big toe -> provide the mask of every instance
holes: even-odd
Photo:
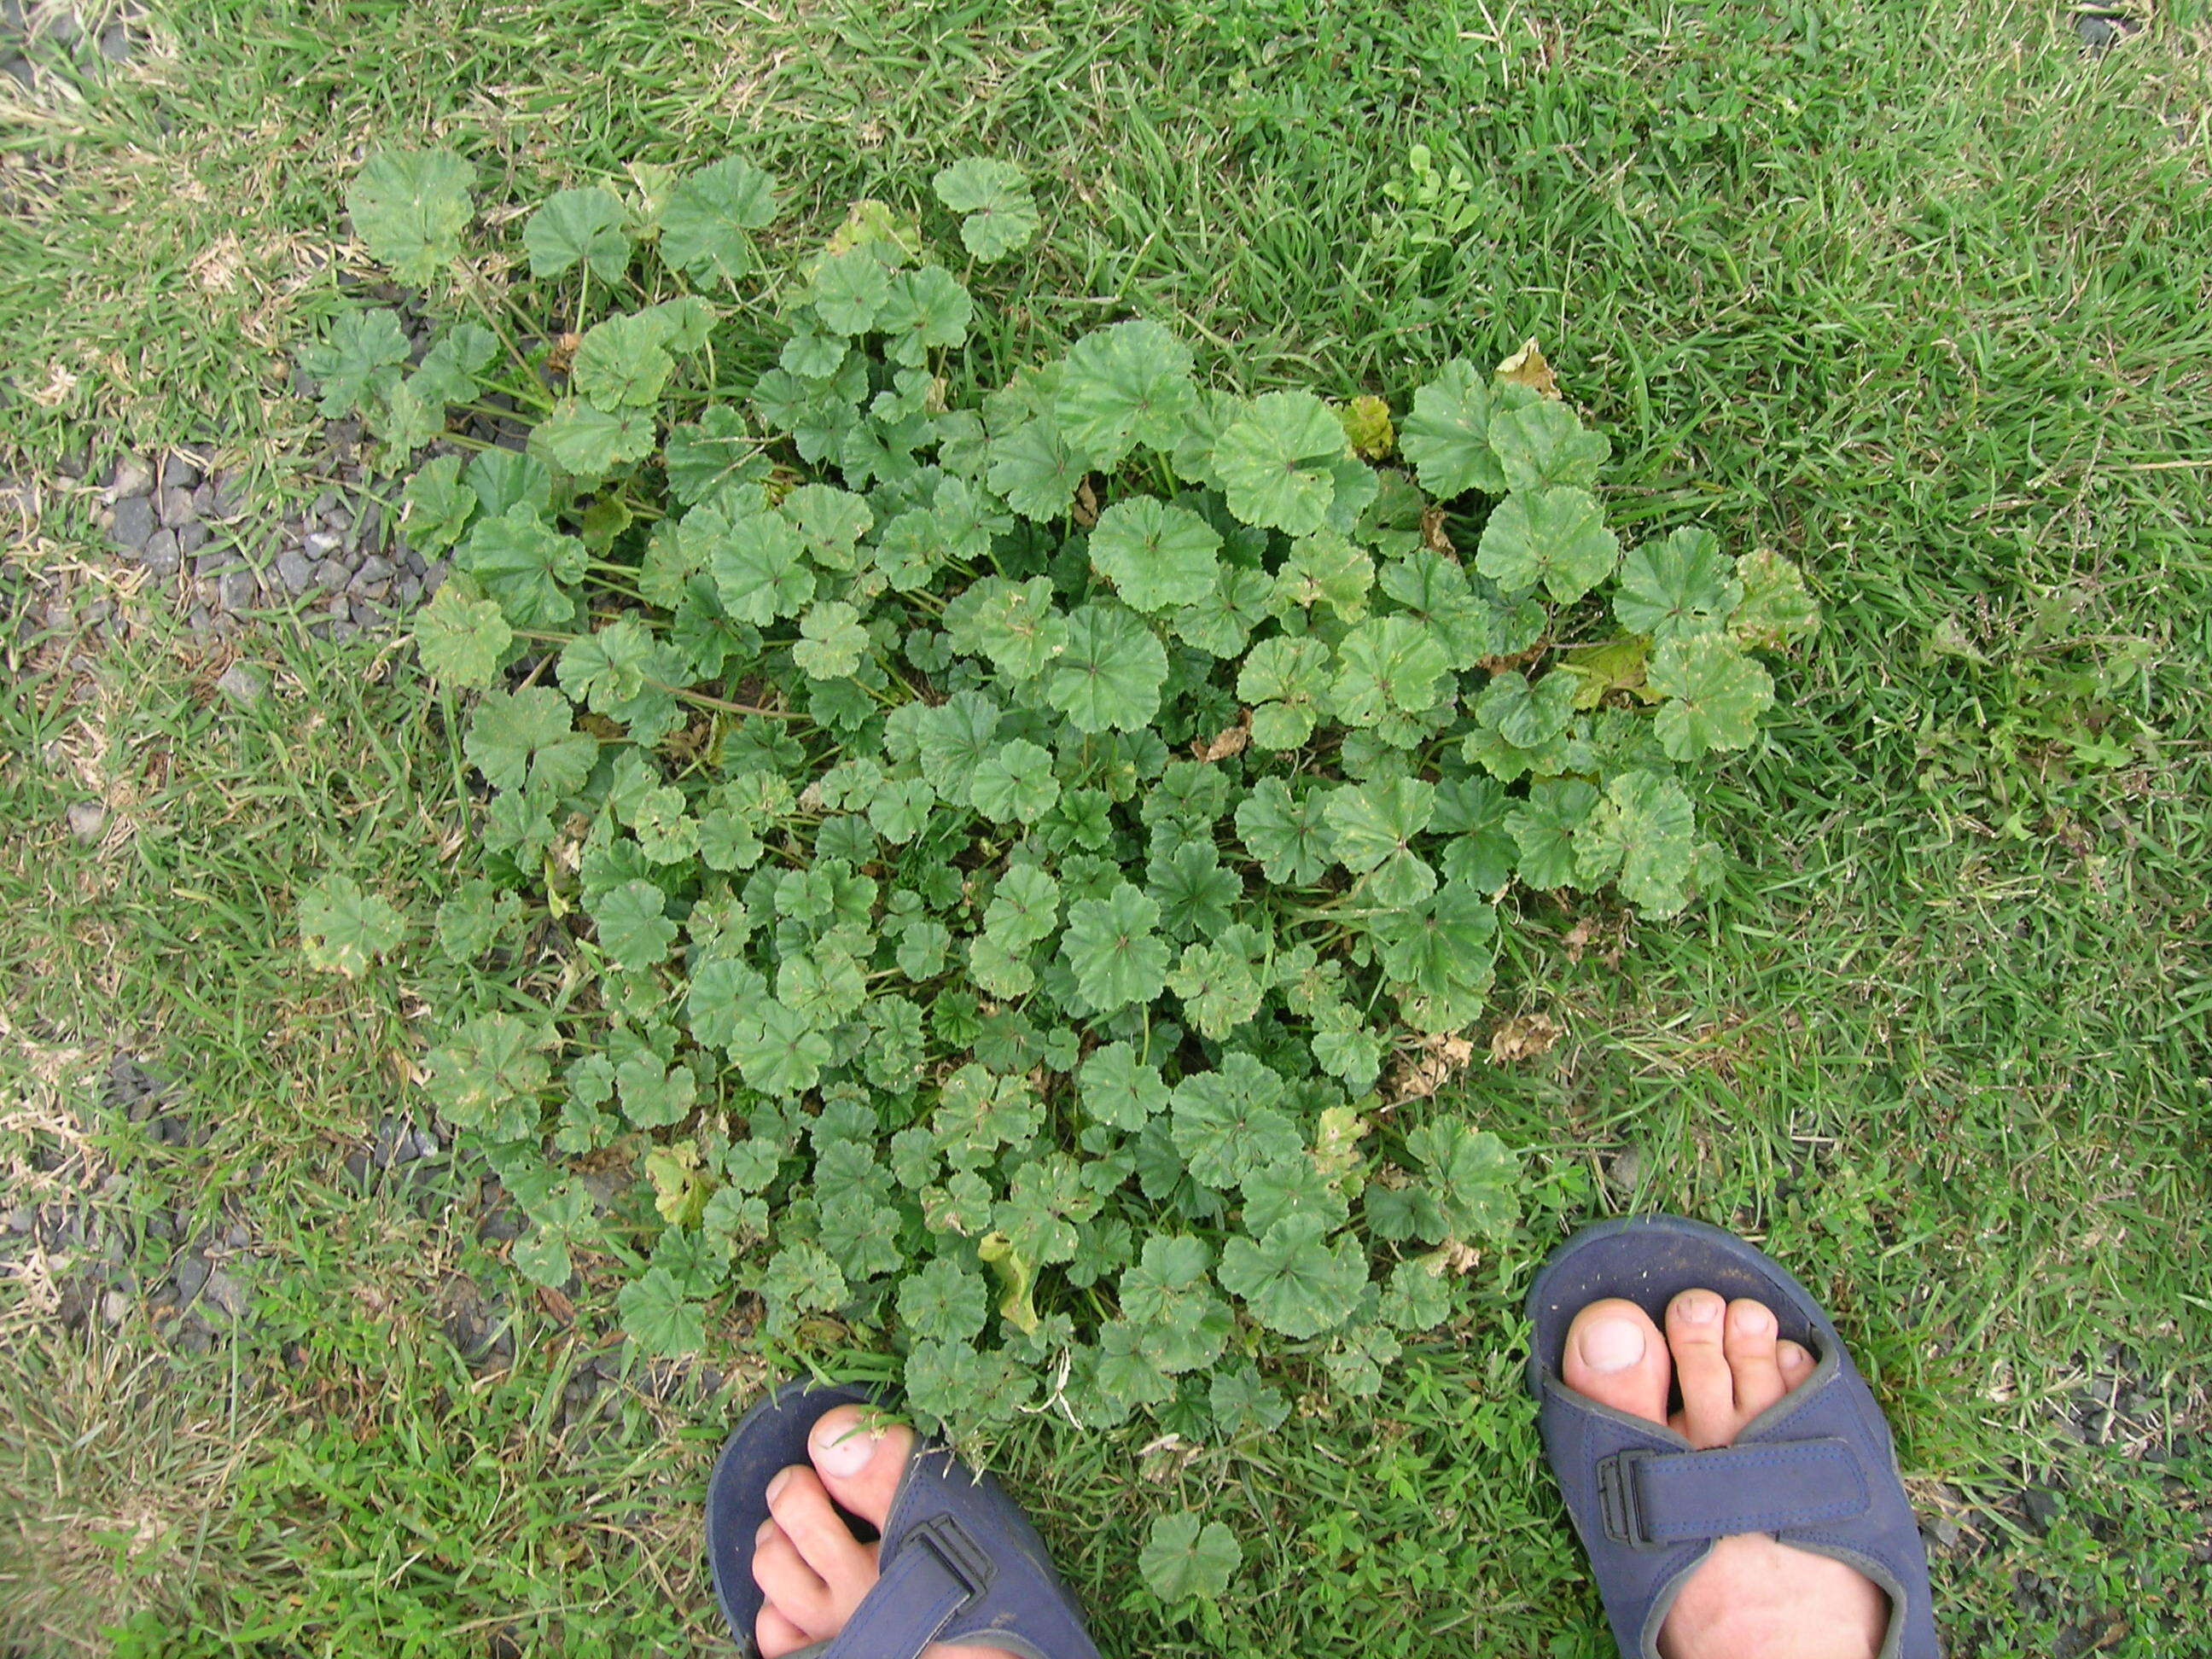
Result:
[[[1607,1298],[1583,1307],[1571,1325],[1565,1345],[1561,1374],[1569,1388],[1607,1407],[1656,1422],[1666,1421],[1671,1364],[1666,1344],[1657,1327],[1638,1306],[1621,1298]]]
[[[809,1455],[828,1493],[848,1513],[880,1529],[885,1521],[915,1440],[911,1429],[866,1407],[845,1405],[825,1413],[810,1434]]]

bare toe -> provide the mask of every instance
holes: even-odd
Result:
[[[755,1635],[762,1659],[780,1659],[809,1644],[814,1638],[770,1604],[764,1604],[756,1620]]]
[[[766,1494],[772,1517],[806,1564],[825,1584],[832,1609],[841,1626],[876,1577],[875,1559],[838,1513],[813,1468],[793,1465],[780,1472],[769,1483]]]
[[[1815,1368],[1815,1364],[1810,1353],[1797,1343],[1785,1339],[1778,1342],[1776,1347],[1777,1364],[1786,1391],[1793,1391],[1809,1380]]]
[[[1568,1387],[1602,1404],[1656,1422],[1665,1422],[1670,1367],[1665,1342],[1657,1328],[1638,1305],[1620,1298],[1607,1298],[1583,1307],[1569,1328],[1562,1362],[1562,1376]]]
[[[886,1519],[914,1441],[911,1428],[859,1407],[841,1407],[823,1415],[810,1436],[809,1454],[823,1488],[848,1512],[879,1528]]]
[[[1777,1358],[1778,1322],[1772,1311],[1757,1300],[1740,1298],[1729,1304],[1724,1328],[1723,1351],[1731,1372],[1738,1429],[1781,1399],[1786,1391]]]
[[[763,1522],[757,1535],[752,1563],[753,1579],[770,1605],[811,1639],[818,1639],[839,1629],[842,1620],[836,1618],[828,1588],[774,1520]]]
[[[1667,1338],[1682,1401],[1681,1432],[1698,1448],[1728,1445],[1737,1428],[1733,1381],[1723,1350],[1724,1302],[1715,1291],[1694,1288],[1678,1294],[1667,1309]]]

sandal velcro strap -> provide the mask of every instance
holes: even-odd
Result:
[[[995,1573],[989,1556],[953,1517],[946,1514],[920,1522],[903,1534],[897,1553],[820,1659],[916,1659],[961,1610],[986,1593]]]
[[[1653,1549],[1746,1533],[1780,1530],[1853,1519],[1868,1511],[1871,1493],[1856,1452],[1850,1443],[1839,1438],[1820,1438],[1674,1452],[1630,1448],[1601,1459],[1596,1468],[1600,1514],[1607,1538],[1635,1549]]]

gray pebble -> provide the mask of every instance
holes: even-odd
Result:
[[[114,507],[111,528],[112,538],[118,548],[134,550],[143,548],[156,527],[153,501],[144,495],[133,495],[118,499]]]
[[[97,801],[80,801],[71,804],[65,816],[70,832],[78,841],[89,843],[98,840],[103,831],[106,812],[104,804]]]
[[[369,1187],[371,1179],[368,1155],[363,1150],[357,1149],[347,1154],[343,1161],[343,1166],[348,1174],[358,1186],[365,1190]]]
[[[202,1292],[210,1275],[210,1265],[200,1255],[195,1253],[186,1255],[177,1263],[173,1273],[176,1304],[180,1308],[188,1305]]]
[[[319,559],[327,558],[339,551],[343,544],[339,538],[326,532],[315,532],[306,535],[302,544],[304,550],[310,557]]]
[[[180,488],[163,489],[159,496],[159,512],[163,523],[173,527],[188,521],[194,516],[194,507],[191,490]]]
[[[217,601],[225,610],[234,611],[248,609],[254,605],[258,596],[258,580],[251,570],[240,568],[227,572],[217,580]]]
[[[420,578],[411,574],[401,579],[394,591],[394,597],[402,606],[411,607],[418,602],[422,594],[422,582]]]
[[[346,620],[349,614],[349,601],[342,596],[330,599],[325,607],[325,615],[333,623]]]
[[[299,550],[288,548],[278,556],[276,561],[276,574],[288,590],[295,594],[304,593],[315,581],[314,564]]]
[[[206,526],[194,520],[179,525],[174,532],[180,555],[189,556],[196,553],[206,544],[211,535]]]
[[[325,527],[343,538],[353,529],[354,522],[352,515],[344,507],[341,506],[331,509],[323,516]]]
[[[373,631],[380,628],[387,619],[382,611],[365,599],[356,598],[350,605],[350,617],[355,624],[362,629]]]
[[[422,590],[423,597],[427,599],[434,595],[443,585],[447,573],[447,564],[442,560],[430,564],[423,576]]]
[[[2118,27],[2110,20],[2100,16],[2087,15],[2077,19],[2077,31],[2084,46],[2093,51],[2102,51],[2110,47],[2121,37]]]
[[[1962,1530],[1955,1521],[1946,1516],[1935,1516],[1922,1522],[1921,1530],[1924,1539],[1933,1547],[1944,1550],[1955,1548],[1963,1536]]]
[[[204,1289],[205,1302],[202,1305],[212,1304],[234,1321],[243,1316],[247,1304],[248,1293],[244,1284],[226,1269],[216,1269],[210,1275]]]
[[[311,518],[320,519],[330,512],[338,501],[337,493],[333,489],[325,489],[316,497],[308,514]]]
[[[118,458],[110,482],[110,499],[114,501],[127,496],[145,495],[153,488],[154,479],[152,470],[143,459],[134,453],[125,452]]]
[[[234,1223],[225,1230],[224,1242],[227,1246],[233,1249],[244,1249],[252,1243],[252,1232],[245,1224]]]
[[[36,1211],[27,1206],[17,1206],[9,1212],[7,1218],[8,1230],[12,1233],[20,1235],[31,1233],[37,1223]]]
[[[227,547],[201,553],[194,561],[193,574],[198,579],[210,579],[241,566],[241,562],[234,550]]]
[[[1640,1147],[1631,1146],[1615,1156],[1607,1166],[1606,1179],[1617,1193],[1625,1194],[1633,1192],[1642,1181],[1645,1166],[1644,1154]]]
[[[212,483],[204,482],[193,489],[192,497],[195,515],[201,517],[216,516],[218,510],[219,493]]]
[[[407,570],[417,577],[423,575],[427,570],[426,562],[419,550],[409,547],[404,550],[401,556],[401,562]]]
[[[2029,1520],[2039,1529],[2046,1530],[2063,1513],[2064,1503],[2062,1494],[2045,1488],[2028,1488],[2024,1493],[2024,1504]]]
[[[34,69],[27,58],[19,56],[8,58],[4,64],[0,64],[0,73],[14,78],[27,90],[35,88],[36,76]]]
[[[349,620],[337,620],[330,623],[328,637],[333,641],[346,642],[358,637],[362,630],[356,624]]]
[[[102,55],[111,61],[119,64],[128,62],[131,55],[129,34],[125,27],[118,23],[109,27],[100,36],[99,46]]]
[[[129,1299],[120,1291],[111,1290],[103,1294],[100,1304],[100,1312],[103,1321],[111,1327],[121,1326],[127,1316],[130,1307]]]
[[[369,501],[364,505],[356,525],[357,538],[364,546],[374,544],[381,528],[381,509],[376,502]]]
[[[371,554],[362,561],[356,573],[356,584],[387,581],[394,574],[394,568],[390,561],[379,555]]]
[[[325,558],[317,568],[315,573],[316,580],[325,587],[335,590],[343,590],[350,579],[350,572],[345,565],[336,559]]]
[[[153,533],[145,542],[141,556],[143,563],[158,576],[165,579],[176,573],[180,559],[175,532],[169,530],[161,530]]]
[[[215,622],[214,613],[205,605],[196,605],[187,619],[187,626],[192,632],[204,634],[210,631]]]
[[[212,511],[212,516],[227,519],[236,516],[245,507],[244,482],[235,475],[217,474],[212,482],[215,492]]]
[[[216,690],[239,707],[249,707],[258,702],[266,690],[266,679],[259,670],[241,660],[232,663],[216,683]]]
[[[183,1324],[175,1340],[180,1349],[197,1357],[204,1357],[212,1351],[214,1336],[204,1322],[191,1322]]]
[[[203,475],[199,467],[191,459],[180,453],[173,453],[165,459],[162,467],[162,483],[165,489],[173,488],[191,490],[202,482]]]

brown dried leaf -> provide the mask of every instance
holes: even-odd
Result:
[[[1445,514],[1443,507],[1432,503],[1423,510],[1420,526],[1423,544],[1427,550],[1448,556],[1455,556],[1456,550],[1443,528]]]
[[[1248,708],[1241,709],[1237,722],[1225,728],[1211,739],[1194,740],[1192,748],[1194,758],[1200,763],[1212,763],[1233,757],[1243,751],[1249,744],[1253,712]]]
[[[1423,1036],[1417,1049],[1401,1053],[1389,1085],[1389,1097],[1394,1103],[1434,1096],[1439,1088],[1470,1064],[1474,1050],[1472,1042],[1462,1036],[1447,1034]]]
[[[1087,477],[1079,485],[1076,492],[1073,517],[1078,527],[1087,529],[1095,524],[1099,514],[1100,506],[1096,492]]]
[[[1501,1065],[1540,1056],[1551,1051],[1565,1033],[1565,1026],[1542,1012],[1509,1018],[1499,1022],[1492,1033],[1488,1045],[1492,1063]]]
[[[1530,387],[1545,397],[1559,400],[1561,397],[1554,373],[1533,336],[1516,352],[1499,363],[1494,374],[1498,380]]]
[[[553,372],[564,374],[569,372],[575,355],[581,343],[581,334],[573,331],[563,331],[557,338],[548,356],[547,368]]]

